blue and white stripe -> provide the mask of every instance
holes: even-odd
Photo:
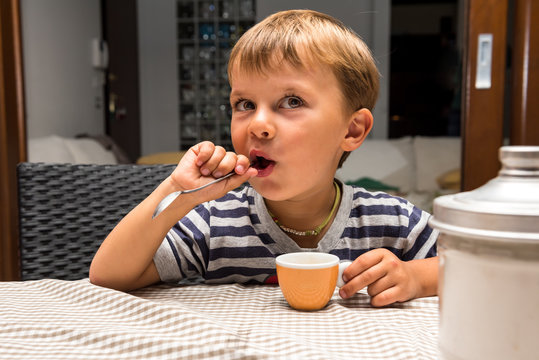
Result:
[[[281,254],[296,251],[317,251],[335,254],[344,260],[353,260],[367,251],[378,248],[386,248],[404,261],[435,256],[437,232],[428,226],[427,221],[430,215],[403,199],[380,192],[370,192],[358,187],[343,185],[343,197],[336,217],[316,249],[302,249],[274,223],[266,208],[262,197],[249,185],[226,194],[223,198],[199,205],[171,229],[154,257],[162,281],[175,282],[185,278],[201,276],[209,283],[263,283],[275,274],[275,257]]]

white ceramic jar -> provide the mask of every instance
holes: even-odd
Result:
[[[438,246],[440,261],[439,285],[440,317],[439,348],[444,359],[539,359],[539,147],[523,146],[510,146],[500,148],[500,158],[502,165],[499,176],[476,190],[435,198],[433,215],[428,224],[440,231]]]

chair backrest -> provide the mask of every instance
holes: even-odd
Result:
[[[122,218],[156,188],[158,184],[172,172],[176,165],[88,165],[66,164],[23,163],[18,165],[21,280],[49,278],[72,280],[88,277],[88,270],[92,259],[99,246],[107,235]]]

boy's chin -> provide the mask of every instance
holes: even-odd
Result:
[[[276,184],[267,181],[267,179],[254,177],[248,180],[248,181],[255,191],[261,195],[264,198],[271,201],[280,201],[285,200],[284,194],[281,187]]]

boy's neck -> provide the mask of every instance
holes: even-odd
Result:
[[[328,217],[335,203],[336,197],[336,191],[332,183],[330,190],[314,195],[300,202],[296,201],[273,201],[265,200],[267,208],[274,217],[278,219],[279,224],[285,227],[301,231],[314,229],[322,223]],[[318,243],[330,227],[338,211],[340,204],[340,200],[335,210],[326,226],[321,230],[320,234],[307,236],[298,235],[287,233],[287,235],[297,243],[301,248],[316,248]]]
[[[286,234],[301,248],[317,248],[319,242],[325,235],[331,226],[337,214],[337,211],[335,211],[327,225],[322,230],[319,235],[307,236],[301,236],[288,233]],[[338,205],[340,205],[340,201]]]
[[[325,233],[328,230],[324,229],[324,231],[318,235],[316,236],[303,237],[291,234],[287,234],[300,248],[311,249],[313,249],[317,248],[318,244],[323,237]]]

